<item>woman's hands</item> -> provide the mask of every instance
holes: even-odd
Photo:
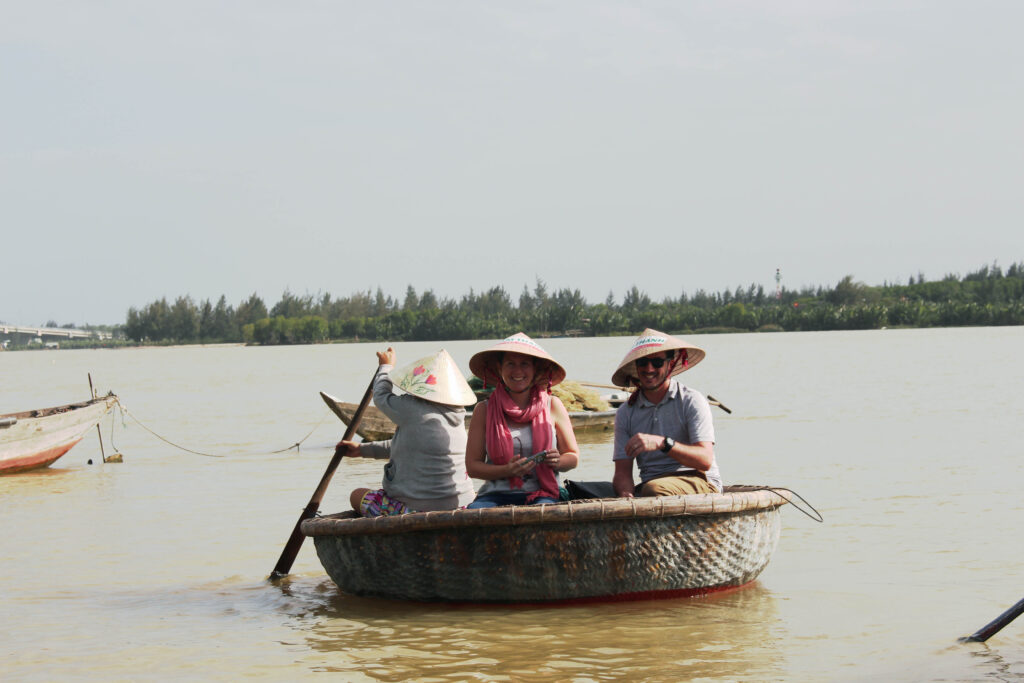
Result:
[[[518,458],[513,460],[506,464],[509,472],[508,477],[520,477],[534,469],[537,465],[542,463],[546,465],[556,472],[562,471],[562,455],[557,449],[551,448],[543,452],[543,456],[538,463],[533,456],[526,458]]]
[[[547,449],[543,462],[555,471],[560,471],[561,461],[561,453],[556,449]]]
[[[535,468],[536,464],[532,459],[520,457],[509,461],[505,466],[508,472],[506,476],[501,478],[521,477]]]

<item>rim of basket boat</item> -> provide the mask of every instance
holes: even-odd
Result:
[[[518,526],[559,523],[726,514],[773,509],[789,502],[791,494],[786,488],[752,487],[729,487],[722,493],[637,498],[593,499],[534,505],[421,512],[370,518],[358,517],[351,511],[304,520],[301,529],[306,536],[330,536],[372,533],[389,533],[461,527]]]

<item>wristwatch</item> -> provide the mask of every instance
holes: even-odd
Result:
[[[660,448],[661,452],[666,453],[672,449],[675,444],[675,440],[670,437],[665,436],[663,445]]]

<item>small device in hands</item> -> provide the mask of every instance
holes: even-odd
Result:
[[[538,464],[542,463],[545,459],[547,454],[547,450],[544,450],[527,457],[526,459],[535,463]]]

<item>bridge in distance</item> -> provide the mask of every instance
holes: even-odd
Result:
[[[0,344],[27,345],[38,339],[43,344],[73,339],[111,339],[111,333],[67,328],[32,327],[4,324],[0,324]]]

